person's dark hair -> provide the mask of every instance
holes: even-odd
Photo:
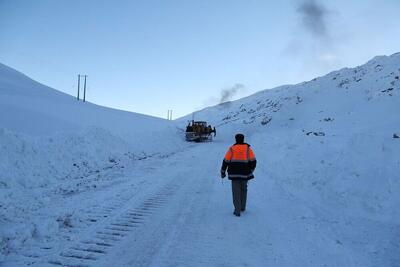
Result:
[[[240,143],[238,144],[244,143],[244,135],[239,133],[240,134],[236,134],[235,137],[236,143]]]

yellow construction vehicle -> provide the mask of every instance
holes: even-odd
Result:
[[[204,121],[197,121],[191,120],[193,121],[189,122],[186,128],[186,141],[202,142],[207,141],[212,141],[213,135],[215,138],[216,134],[216,130],[214,126],[212,129],[211,125],[206,125],[208,124]],[[214,135],[211,134],[214,133]]]

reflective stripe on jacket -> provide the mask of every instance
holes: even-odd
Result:
[[[249,144],[243,143],[241,144],[235,144],[229,148],[225,155],[221,168],[221,172],[228,170],[228,179],[244,179],[248,180],[254,178],[253,172],[256,166],[256,160],[255,155]]]

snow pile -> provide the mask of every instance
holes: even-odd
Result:
[[[92,170],[101,168],[108,159],[114,155],[120,153],[126,149],[127,145],[123,140],[119,140],[106,131],[101,129],[94,128],[87,131],[65,134],[63,133],[49,137],[32,137],[21,134],[16,134],[3,129],[0,132],[0,145],[4,151],[8,152],[0,164],[1,180],[3,187],[7,188],[11,188],[19,186],[26,188],[39,187],[44,187],[54,182],[53,180],[58,177],[74,177]]]
[[[170,122],[152,117],[123,111],[115,110],[79,101],[72,97],[40,84],[30,79],[22,74],[3,65],[0,65],[0,100],[1,144],[2,150],[0,183],[8,186],[17,185],[29,187],[51,183],[54,179],[63,177],[74,170],[73,163],[87,162],[85,168],[95,168],[102,162],[107,162],[107,158],[115,153],[122,154],[129,152],[136,154],[164,152],[175,148],[180,142],[180,138],[175,138],[176,129]],[[171,136],[166,143],[164,139],[167,135]]]

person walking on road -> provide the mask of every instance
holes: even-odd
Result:
[[[244,143],[244,134],[236,134],[235,137],[236,143],[230,147],[226,153],[222,163],[221,172],[221,179],[226,177],[225,173],[227,169],[228,174],[228,178],[232,181],[232,193],[234,208],[234,215],[239,217],[241,212],[245,211],[246,207],[247,195],[247,186],[248,180],[253,179],[254,177],[253,173],[256,167],[257,162],[254,153],[249,144]]]

